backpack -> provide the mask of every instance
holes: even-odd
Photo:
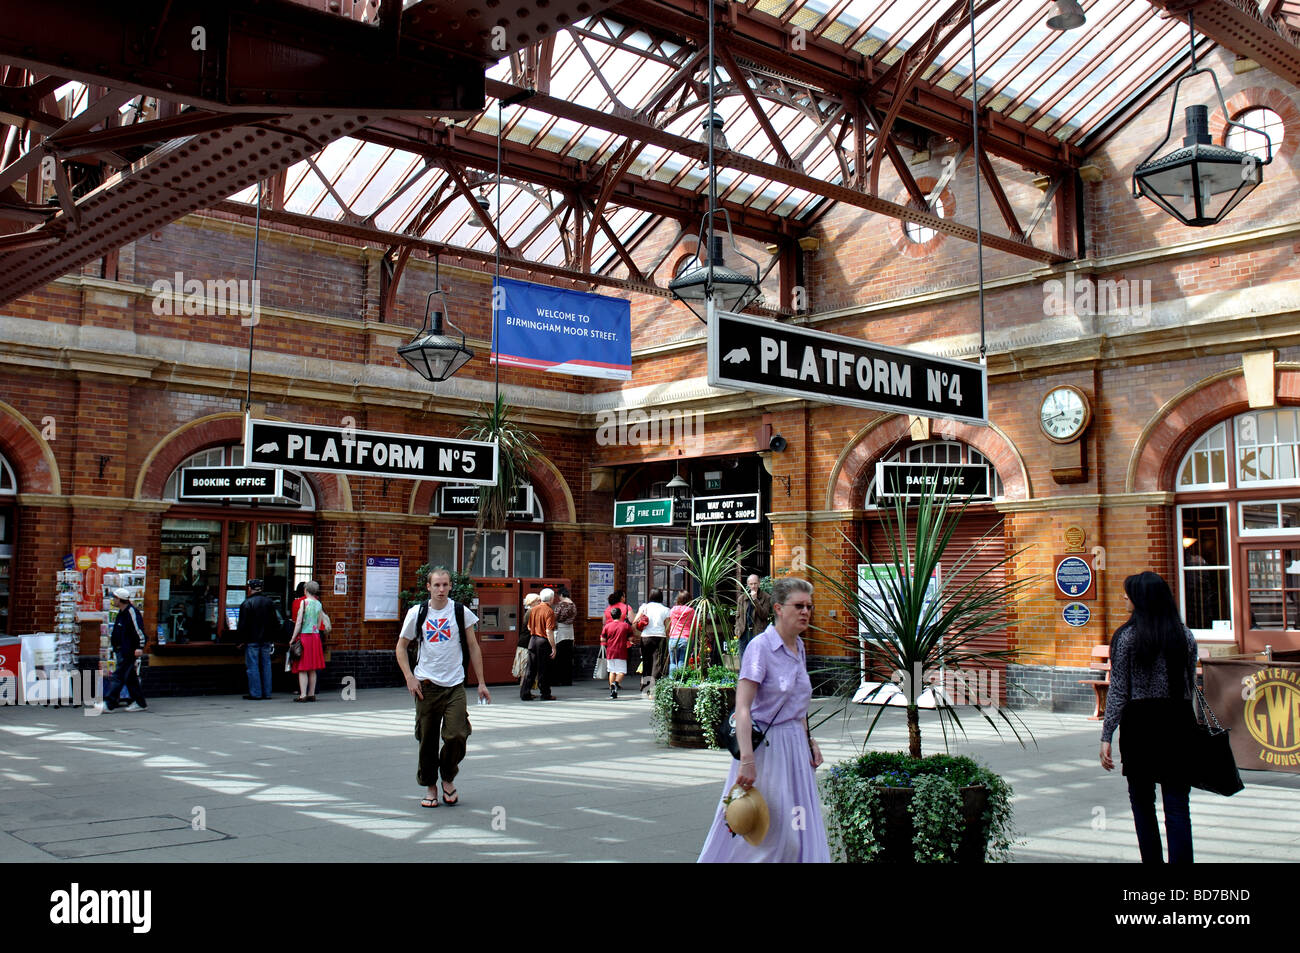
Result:
[[[407,650],[409,667],[413,675],[418,662],[420,645],[423,639],[422,630],[428,615],[429,608],[428,599],[420,603],[415,630],[416,638],[410,640]],[[469,676],[469,659],[467,647],[467,641],[464,606],[453,599],[454,617],[458,628],[462,653],[462,664],[467,680]]]

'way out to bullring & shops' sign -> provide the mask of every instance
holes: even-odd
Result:
[[[712,311],[708,324],[708,384],[731,389],[770,393],[928,417],[944,417],[980,424],[987,424],[987,369],[977,364],[872,344],[864,341],[724,311]]]
[[[349,427],[325,427],[250,418],[246,418],[244,440],[246,465],[254,467],[287,467],[301,471],[342,473],[381,477],[449,481],[463,484],[492,485],[497,484],[497,448],[496,443],[357,430]]]

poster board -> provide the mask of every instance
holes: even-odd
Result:
[[[367,556],[365,560],[363,590],[364,621],[399,621],[401,617],[399,603],[401,558],[395,557]]]
[[[614,589],[614,563],[587,563],[587,618],[602,618],[610,596]]]
[[[128,548],[101,546],[74,546],[73,553],[75,568],[81,572],[83,581],[81,597],[78,603],[78,621],[108,621],[102,598],[105,573],[130,572],[134,569],[133,549]]]

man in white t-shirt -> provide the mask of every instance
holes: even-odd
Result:
[[[454,781],[466,752],[466,742],[471,730],[467,714],[465,654],[478,685],[478,698],[489,704],[492,699],[483,679],[483,665],[474,627],[480,619],[467,607],[461,607],[465,631],[461,632],[456,619],[457,604],[448,598],[451,586],[450,571],[437,567],[428,574],[429,602],[411,607],[404,621],[395,652],[409,692],[416,701],[416,736],[420,743],[417,781],[428,789],[421,807],[438,807],[438,782],[441,777],[442,802],[450,807],[460,802]],[[412,672],[408,654],[411,642],[419,639],[418,660]]]

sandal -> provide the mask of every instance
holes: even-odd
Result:
[[[437,796],[426,796],[421,800],[420,804],[421,808],[432,809],[439,807]]]
[[[442,795],[443,803],[449,806],[454,806],[459,803],[458,791],[453,784],[449,794],[446,783],[442,783]]]

